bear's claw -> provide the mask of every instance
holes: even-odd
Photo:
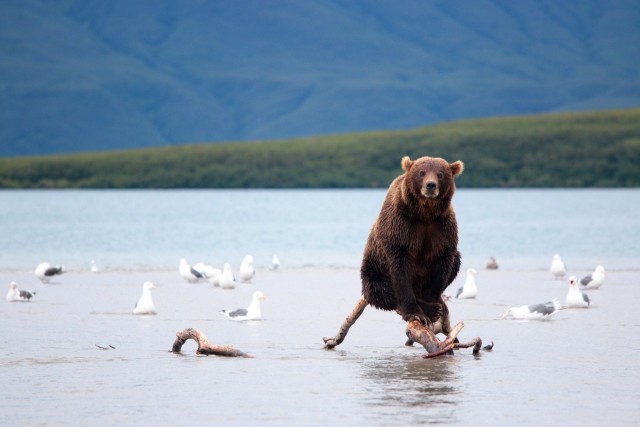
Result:
[[[411,314],[407,314],[403,315],[403,320],[409,322],[416,320],[420,322],[420,323],[424,325],[428,325],[430,322],[428,318],[422,314],[410,313]]]

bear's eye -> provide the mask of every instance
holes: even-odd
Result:
[[[419,172],[419,176],[421,177],[425,177],[423,176],[427,173],[423,170],[420,170]]]
[[[444,175],[442,172],[438,172],[440,173],[437,173],[437,177],[440,179],[443,179]]]

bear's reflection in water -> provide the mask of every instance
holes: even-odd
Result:
[[[423,407],[424,411],[418,411],[415,415],[428,415],[451,421],[454,415],[455,405],[460,402],[458,394],[462,392],[459,388],[461,382],[460,373],[456,371],[457,361],[452,357],[446,357],[434,359],[424,359],[417,356],[403,357],[396,354],[380,359],[368,359],[364,361],[362,375],[370,384],[367,388],[369,403],[376,406],[380,405],[392,409]]]

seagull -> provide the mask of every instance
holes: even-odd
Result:
[[[564,263],[561,259],[559,254],[554,254],[553,257],[550,269],[551,274],[557,279],[564,277],[566,274],[566,267]]]
[[[590,306],[590,302],[589,298],[586,293],[581,292],[577,285],[577,280],[575,276],[571,276],[569,280],[569,290],[566,297],[566,307],[571,308],[587,308]]]
[[[11,302],[22,301],[27,302],[37,293],[34,291],[18,290],[16,282],[12,281],[8,292],[6,296],[6,301]]]
[[[151,282],[145,282],[143,285],[143,290],[142,295],[134,307],[133,314],[156,314],[155,307],[152,299],[151,290],[157,288],[155,284]]]
[[[99,271],[99,269],[95,262],[95,260],[91,260],[91,272],[94,273],[98,273]]]
[[[203,273],[191,267],[184,258],[181,258],[179,266],[179,272],[182,277],[190,283],[193,283],[205,277]]]
[[[218,269],[206,264],[200,262],[194,265],[192,268],[203,274],[207,281],[208,281],[214,286],[219,286],[220,277],[222,273],[222,270]]]
[[[498,265],[496,260],[494,257],[490,257],[490,258],[486,265],[486,269],[498,269]]]
[[[255,291],[252,296],[252,300],[249,306],[245,309],[238,309],[231,311],[226,310],[222,310],[219,312],[226,316],[230,319],[236,321],[257,320],[261,319],[260,301],[267,298],[261,291]]]
[[[201,278],[205,278],[207,277],[206,270],[213,267],[209,265],[202,262],[199,262],[194,265],[190,267],[198,273],[200,273],[203,277]]]
[[[278,270],[280,267],[280,262],[278,256],[274,254],[272,257],[272,261],[271,263],[270,270]]]
[[[542,304],[526,305],[513,307],[509,308],[506,312],[501,315],[501,319],[523,319],[542,320],[547,319],[556,314],[561,308],[558,299],[553,300]]]
[[[46,262],[43,262],[36,267],[35,271],[35,275],[39,278],[42,283],[49,283],[49,281],[53,276],[62,274],[66,272],[65,267],[60,265],[58,266],[52,266]]]
[[[207,276],[207,280],[214,286],[220,286],[220,279],[222,275],[222,271],[221,269],[213,268],[212,266],[212,268],[206,271]]]
[[[580,282],[584,289],[597,289],[603,284],[605,276],[605,271],[604,266],[598,265],[593,273],[582,278]]]
[[[200,262],[193,266],[194,269],[203,274],[206,279],[214,286],[220,286],[220,276],[222,276],[222,272],[219,268],[215,268],[209,265]]]
[[[467,271],[466,280],[463,287],[459,288],[456,295],[456,298],[461,299],[468,299],[476,297],[478,292],[474,277],[478,272],[473,268],[468,268]]]
[[[239,274],[240,281],[247,283],[250,283],[255,275],[255,270],[253,266],[253,258],[250,254],[244,257],[241,263]]]
[[[230,264],[225,262],[222,274],[219,280],[220,287],[224,289],[234,289],[236,285],[236,281],[234,276],[231,270]]]

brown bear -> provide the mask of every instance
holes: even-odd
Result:
[[[407,156],[402,159],[401,165],[406,172],[395,179],[390,186],[378,217],[372,226],[365,249],[361,269],[362,293],[368,304],[383,310],[396,310],[405,321],[420,320],[423,324],[436,321],[449,312],[442,298],[443,291],[450,285],[459,272],[461,258],[458,248],[458,230],[456,216],[451,202],[456,188],[454,178],[463,172],[464,166],[461,161],[450,163],[441,158],[423,157],[413,161]]]

